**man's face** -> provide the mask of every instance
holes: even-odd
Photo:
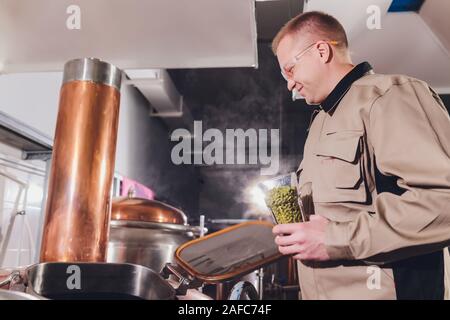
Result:
[[[313,105],[320,104],[326,97],[321,92],[321,87],[324,71],[323,59],[320,55],[319,51],[314,41],[309,37],[303,37],[299,35],[286,35],[280,42],[277,51],[277,56],[280,67],[288,76],[287,85],[289,91],[296,90],[303,96],[308,104]]]

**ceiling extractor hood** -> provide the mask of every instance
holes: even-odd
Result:
[[[123,69],[239,67],[257,67],[257,54],[255,8],[254,0],[93,0],[32,0],[1,0],[0,5],[0,73],[47,71],[61,71],[65,62],[74,58],[85,57],[96,57],[109,62]]]

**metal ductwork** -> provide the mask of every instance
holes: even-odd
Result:
[[[124,81],[124,85],[131,85],[140,91],[149,103],[150,107],[149,115],[152,117],[160,117],[172,129],[183,127],[189,129],[192,125],[193,119],[189,111],[185,106],[185,101],[175,86],[168,72],[164,69],[142,69],[138,70],[125,70],[129,79]]]
[[[125,81],[124,84],[133,85],[141,92],[150,103],[152,107],[150,114],[151,116],[164,117],[180,117],[183,113],[183,98],[179,93],[172,81],[167,71],[163,69],[152,69],[148,70],[133,70],[125,71],[130,79]]]

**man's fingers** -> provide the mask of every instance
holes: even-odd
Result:
[[[293,234],[285,236],[280,235],[275,237],[275,243],[280,246],[285,246],[292,245],[298,243],[302,243],[303,241],[303,239],[302,234],[301,234],[298,232]]]
[[[276,236],[275,241],[275,243],[279,246],[287,246],[292,245],[296,243],[293,236],[291,235],[287,236]]]
[[[291,234],[298,230],[302,229],[302,224],[300,223],[291,223],[289,224],[281,224],[274,226],[274,228],[272,230],[273,234],[277,235],[284,234]]]
[[[288,255],[297,254],[301,252],[302,251],[302,247],[298,244],[293,244],[295,245],[285,246],[279,246],[278,248],[281,254],[282,253],[284,255]]]

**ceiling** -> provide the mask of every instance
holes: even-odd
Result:
[[[430,28],[442,43],[449,52],[450,50],[450,21],[449,17],[450,13],[450,1],[434,0],[426,0],[423,5],[419,13],[422,19],[427,23]]]
[[[426,81],[441,94],[450,94],[450,20],[447,16],[450,12],[450,2],[439,0],[426,0],[420,12],[387,12],[392,0],[343,0],[339,1],[319,0],[307,0],[305,6],[304,11],[320,10],[333,15],[342,23],[348,34],[351,52],[354,62],[367,60],[373,65],[376,72],[381,73],[397,73],[409,75]],[[381,29],[369,30],[366,23],[370,15],[367,11],[368,7],[376,5],[380,10]]]

